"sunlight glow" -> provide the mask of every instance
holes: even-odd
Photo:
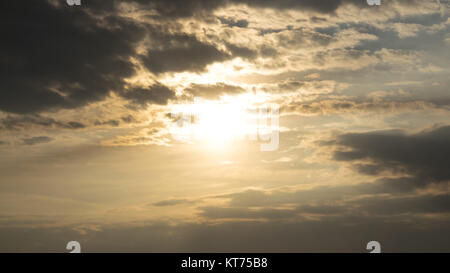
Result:
[[[189,142],[194,142],[199,141],[215,147],[223,147],[228,146],[234,141],[243,139],[248,135],[256,128],[252,116],[248,111],[248,99],[244,97],[237,98],[235,97],[228,97],[219,101],[197,100],[192,104],[180,105],[174,106],[172,112],[174,113],[175,121],[171,129],[172,135],[178,140]]]

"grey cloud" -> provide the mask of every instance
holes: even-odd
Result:
[[[121,94],[122,97],[130,101],[132,105],[140,107],[145,107],[149,104],[153,103],[158,104],[166,104],[170,98],[171,99],[175,97],[175,92],[168,88],[168,87],[158,83],[151,86],[147,88],[134,88]]]
[[[86,127],[83,123],[72,121],[67,123],[66,124],[67,128],[76,129],[81,129]]]
[[[275,29],[269,28],[259,29],[259,34],[263,36],[266,34],[277,33],[284,31],[286,29]]]
[[[218,49],[215,45],[200,41],[195,36],[184,33],[174,33],[168,27],[147,26],[153,45],[151,49],[144,55],[141,55],[141,60],[147,69],[156,74],[167,72],[181,72],[187,70],[194,72],[199,72],[204,70],[206,66],[215,62],[219,62],[232,58],[229,54]]]
[[[244,46],[237,45],[226,42],[224,42],[227,52],[217,48],[217,45],[205,41],[201,41],[194,35],[178,32],[176,27],[151,25],[147,25],[148,34],[151,40],[151,44],[150,48],[145,54],[141,54],[140,58],[147,69],[156,74],[168,72],[180,72],[184,71],[199,72],[204,71],[207,66],[216,62],[222,62],[233,58],[240,57],[247,59],[253,59],[257,56],[257,52]]]
[[[145,66],[152,72],[156,74],[167,72],[180,72],[188,70],[195,72],[203,72],[207,65],[217,62],[223,61],[229,58],[229,55],[219,50],[213,45],[203,43],[194,39],[186,46],[158,50],[157,49],[149,51],[147,55],[141,57]]]
[[[210,17],[210,13],[219,7],[226,5],[228,1],[222,0],[211,1],[209,0],[130,0],[126,3],[136,5],[139,10],[150,10],[155,12],[151,17],[161,20],[174,20],[174,19],[190,17],[194,16],[201,19]],[[124,2],[121,0],[112,0],[108,1],[98,0],[90,0],[83,4],[83,8],[88,9],[93,12],[107,15],[117,13],[120,8],[120,4]]]
[[[254,1],[248,0],[231,0],[231,2],[236,3],[244,3],[250,6],[257,7],[265,8],[284,9],[293,9],[313,11],[321,13],[333,13],[341,6],[345,4],[351,4],[362,7],[368,6],[363,3],[365,1],[351,0],[324,0],[320,1],[312,0],[281,0],[277,1],[265,0]]]
[[[316,16],[312,16],[310,19],[311,22],[315,23],[326,22],[328,21],[327,18],[324,18]]]
[[[131,115],[127,115],[129,116],[125,116],[121,117],[121,120],[126,123],[131,123],[136,120],[135,119],[132,115]]]
[[[344,113],[377,112],[377,111],[390,112],[396,112],[404,110],[423,110],[440,108],[444,109],[448,108],[448,105],[438,105],[432,101],[414,100],[395,101],[383,100],[378,100],[360,99],[356,100],[342,99],[330,99],[323,98],[312,101],[298,102],[293,102],[281,106],[280,111],[288,113],[296,113],[302,115],[324,115]]]
[[[369,8],[365,1],[355,0],[323,0],[319,1],[313,0],[280,0],[276,1],[268,0],[260,0],[256,1],[250,0],[217,0],[213,1],[207,0],[131,0],[130,2],[140,5],[140,9],[149,9],[158,13],[154,17],[164,20],[178,18],[195,17],[201,19],[209,19],[211,15],[216,9],[235,4],[244,4],[250,7],[261,8],[266,8],[282,10],[291,9],[302,10],[324,14],[332,14],[340,7],[346,5],[352,5],[361,8]],[[92,0],[89,4],[93,10],[111,11],[117,8],[121,0],[107,1]],[[406,5],[411,4],[412,1],[417,2],[417,0],[393,0],[388,3],[395,2],[395,4]]]
[[[245,59],[251,60],[257,57],[257,51],[253,50],[243,46],[236,45],[229,43],[225,42],[225,44],[227,48],[231,53],[232,57],[241,57]]]
[[[246,91],[242,87],[230,85],[223,83],[217,83],[213,85],[201,84],[192,84],[187,88],[183,91],[195,97],[202,97],[208,99],[219,99],[223,95],[233,95],[240,94]]]
[[[384,215],[396,214],[415,213],[423,213],[427,214],[434,213],[450,213],[450,195],[446,194],[441,194],[439,195],[432,195],[412,196],[391,198],[381,197],[370,197],[351,202],[358,206],[358,210],[365,211],[373,215],[381,214]]]
[[[217,196],[214,198],[223,199],[228,199],[228,205],[231,207],[265,207],[290,206],[294,206],[307,209],[313,204],[325,201],[334,203],[364,195],[389,194],[398,195],[414,193],[415,189],[421,183],[410,178],[380,178],[373,182],[362,183],[354,185],[326,186],[318,186],[310,189],[291,191],[283,191],[277,190],[271,191],[251,190],[224,195]]]
[[[15,116],[8,116],[5,118],[0,120],[0,128],[4,128],[10,130],[15,130],[21,128],[28,128],[32,126],[37,126],[49,128],[74,129],[81,129],[86,127],[86,125],[80,122],[75,121],[71,121],[67,122],[55,120],[55,119],[38,115],[19,115]]]
[[[278,55],[278,51],[274,48],[266,45],[263,45],[259,50],[261,56],[266,57],[276,57],[274,56]]]
[[[326,221],[330,218],[339,219],[358,217],[362,215],[370,215],[374,217],[381,217],[388,219],[394,215],[404,215],[406,219],[412,219],[421,215],[440,214],[450,213],[450,195],[444,191],[440,193],[426,194],[415,191],[417,185],[409,179],[395,178],[397,179],[380,179],[375,182],[331,187],[327,186],[320,186],[309,190],[291,191],[248,191],[217,197],[229,199],[228,205],[213,207],[199,207],[199,216],[213,220],[223,219],[232,220],[244,219],[251,220],[272,220],[279,219],[300,220],[311,215],[317,216],[319,221]],[[284,209],[278,207],[289,207]]]
[[[394,172],[400,172],[407,175],[411,175],[426,182],[445,182],[450,180],[450,171],[447,165],[450,160],[450,126],[439,127],[415,134],[407,134],[397,131],[379,131],[364,133],[353,133],[340,135],[336,141],[339,146],[352,149],[351,151],[346,151],[338,150],[334,152],[334,158],[338,161],[346,161],[351,162],[357,160],[367,160],[371,161],[370,165],[358,165],[358,170],[363,173],[376,175],[382,170],[390,170]]]
[[[307,90],[308,94],[323,93],[331,93],[336,90],[338,83],[333,81],[309,80],[305,80],[303,81],[289,81],[281,82],[276,85],[277,88],[273,88],[273,86],[267,87],[262,89],[268,92],[275,92],[279,93],[296,91],[300,91],[299,89]],[[324,100],[323,97],[319,99]]]
[[[247,27],[249,23],[246,19],[236,20],[232,18],[218,17],[218,18],[222,24],[228,25],[230,27],[236,27],[245,28]]]
[[[171,1],[163,0],[134,0],[133,2],[140,4],[142,8],[151,9],[155,10],[158,14],[158,18],[165,19],[182,18],[194,16],[197,18],[209,17],[211,13],[216,9],[223,6],[227,5],[227,0],[217,0],[213,1],[207,0],[169,0]]]
[[[291,9],[304,10],[322,13],[333,13],[341,6],[347,4],[351,4],[362,8],[367,7],[366,3],[356,0],[324,0],[320,1],[310,0],[280,0],[278,1],[264,0],[253,1],[249,0],[216,0],[214,1],[206,0],[133,0],[129,2],[138,4],[143,9],[149,9],[153,10],[157,13],[156,17],[163,20],[168,19],[192,17],[193,16],[200,19],[209,18],[216,9],[233,4],[245,4],[250,7],[280,9],[280,10]],[[111,1],[100,1],[96,0],[90,5],[92,9],[110,11],[117,9],[119,0]]]
[[[99,126],[103,125],[107,125],[111,126],[116,127],[120,125],[120,121],[118,120],[110,119],[112,120],[102,121],[96,121],[94,124],[94,125]]]
[[[337,201],[317,199],[317,200],[308,204],[303,204],[298,206],[294,209],[275,209],[267,205],[261,208],[237,207],[202,207],[198,208],[200,211],[199,216],[211,220],[252,220],[277,221],[281,220],[298,221],[303,221],[309,216],[314,215],[317,221],[326,222],[330,219],[334,219],[345,223],[346,219],[359,218],[363,215],[369,215],[374,218],[379,218],[391,221],[393,216],[402,216],[404,220],[408,221],[422,217],[425,215],[429,216],[433,214],[437,216],[440,215],[443,217],[450,212],[450,195],[447,193],[440,194],[390,195],[366,195],[362,194],[354,196],[350,198]]]
[[[23,139],[23,143],[27,145],[34,145],[39,144],[48,143],[52,141],[53,141],[53,139],[47,136],[39,136],[35,137],[27,138]]]

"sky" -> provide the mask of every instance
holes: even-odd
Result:
[[[129,0],[81,0],[81,5],[69,5],[63,0],[1,1],[0,34],[0,252],[66,252],[67,241],[79,241],[83,252],[365,252],[368,241],[379,241],[383,252],[450,252],[450,91],[450,37],[449,0],[382,0],[380,5],[371,6],[364,0]]]

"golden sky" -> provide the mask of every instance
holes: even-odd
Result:
[[[379,240],[387,251],[449,251],[450,211],[449,181],[450,143],[449,109],[450,39],[449,1],[386,0],[379,6],[369,6],[364,0],[282,0],[278,1],[222,0],[178,0],[82,1],[80,6],[70,6],[59,0],[5,1],[0,20],[0,68],[0,252],[19,251],[64,251],[67,241],[79,241],[85,251],[187,252],[191,251],[322,252],[363,252],[368,241]],[[276,145],[267,150],[262,149],[276,134]],[[268,128],[269,138],[261,136],[262,127]]]

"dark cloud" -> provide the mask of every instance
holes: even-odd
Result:
[[[325,14],[332,14],[339,8],[346,5],[351,5],[360,8],[374,8],[369,6],[365,0],[323,0],[319,1],[313,0],[280,0],[276,1],[268,0],[230,0],[230,3],[242,4],[246,4],[251,7],[269,8],[276,9],[284,10],[289,9],[294,9],[304,11],[310,11]],[[393,0],[391,1],[384,1],[383,6],[396,6],[401,5],[405,6],[412,5],[420,3],[420,0]]]
[[[324,221],[271,221],[267,222],[253,221],[228,222],[211,224],[201,223],[189,223],[176,225],[164,222],[144,223],[138,226],[112,225],[102,225],[99,230],[87,230],[83,236],[75,230],[77,226],[32,228],[20,227],[0,227],[0,252],[66,252],[65,245],[74,238],[81,243],[83,252],[218,252],[285,252],[367,252],[366,247],[367,242],[375,239],[381,242],[383,252],[448,252],[450,244],[449,236],[443,236],[450,226],[447,220],[431,220],[426,224],[419,219],[412,223],[399,220],[387,221],[378,218],[360,217],[355,218],[331,219]]]
[[[217,45],[199,40],[199,38],[193,35],[180,32],[177,31],[177,27],[151,25],[147,25],[148,34],[151,41],[150,49],[146,53],[141,55],[140,58],[145,67],[150,71],[156,74],[168,72],[181,72],[186,71],[197,72],[201,72],[205,70],[207,66],[216,62],[220,62],[232,59],[232,58],[241,57],[245,59],[253,59],[257,57],[257,52],[246,47],[225,42],[223,42],[228,52],[219,49]]]
[[[245,28],[247,27],[249,23],[246,19],[236,20],[232,18],[218,17],[218,18],[222,24],[228,25],[230,27],[236,27]]]
[[[260,55],[264,57],[276,57],[274,56],[278,55],[278,51],[274,48],[266,45],[262,45],[259,51]]]
[[[147,26],[149,36],[151,40],[152,46],[145,55],[141,55],[141,59],[146,68],[150,71],[156,74],[167,72],[179,72],[186,71],[199,72],[204,70],[206,66],[215,62],[219,62],[232,58],[229,54],[216,48],[215,45],[201,41],[196,36],[177,32],[166,26]]]
[[[168,100],[174,98],[176,94],[172,90],[165,86],[161,84],[156,84],[146,88],[134,88],[123,93],[121,96],[126,99],[130,101],[133,106],[141,107],[145,107],[149,104],[155,103],[156,104],[167,104]]]
[[[127,115],[129,116],[125,116],[121,117],[121,120],[126,123],[131,123],[135,121],[135,118],[131,115]]]
[[[33,145],[47,143],[53,141],[53,139],[47,136],[40,136],[36,137],[28,138],[23,139],[23,143],[26,145]]]
[[[84,124],[79,122],[72,121],[67,123],[66,124],[66,128],[77,129],[81,129],[87,127]]]
[[[200,216],[205,217],[211,219],[284,219],[291,218],[295,217],[298,213],[297,211],[290,209],[273,209],[269,208],[265,209],[234,208],[218,207],[200,207]]]
[[[265,28],[259,30],[259,34],[263,36],[266,34],[277,33],[281,32],[285,30],[285,28],[281,29]]]
[[[407,134],[397,131],[380,131],[364,133],[356,133],[344,134],[338,137],[336,144],[342,147],[350,148],[351,151],[338,150],[334,152],[334,158],[338,161],[346,161],[365,160],[371,162],[365,165],[356,165],[358,170],[362,173],[376,175],[380,173],[384,170],[411,175],[426,182],[445,182],[450,180],[450,170],[447,163],[450,162],[450,125],[430,130],[415,134]]]
[[[157,14],[152,16],[162,20],[180,18],[195,17],[198,19],[205,19],[210,18],[212,14],[216,9],[228,6],[234,4],[244,4],[250,7],[280,9],[280,10],[293,9],[311,11],[321,13],[333,13],[341,6],[345,4],[352,4],[361,7],[367,7],[366,1],[352,0],[324,0],[320,1],[312,0],[281,0],[277,1],[267,0],[260,0],[256,1],[250,0],[214,0],[216,1],[205,0],[131,0],[130,3],[138,4],[140,9],[153,10]],[[110,11],[116,10],[121,0],[109,1],[92,0],[87,5],[95,10]]]
[[[324,18],[316,16],[312,16],[310,19],[311,22],[316,23],[326,22],[328,21],[327,18]]]
[[[26,114],[66,108],[76,108],[105,98],[111,92],[124,93],[125,80],[136,72],[130,57],[137,57],[149,71],[158,74],[167,72],[204,71],[207,65],[237,57],[241,57],[249,60],[257,57],[258,52],[243,46],[225,43],[226,51],[221,50],[217,45],[200,40],[195,36],[173,30],[173,25],[140,23],[117,15],[119,1],[90,1],[85,3],[82,10],[62,4],[54,5],[46,1],[35,1],[31,4],[26,1],[4,1],[1,6],[4,14],[0,20],[0,31],[5,38],[0,45],[1,56],[0,81],[0,109],[7,112]],[[175,18],[206,15],[217,8],[231,4],[242,3],[252,6],[278,8],[304,8],[324,12],[332,11],[346,1],[279,1],[212,1],[206,0],[172,1],[154,0],[150,1],[136,0],[133,2],[145,9],[156,11],[161,18]],[[145,104],[152,102],[161,104],[167,101],[167,92],[160,95],[146,95],[141,88],[124,94],[136,105],[135,97],[147,96]],[[146,37],[149,39],[151,45],[146,54],[136,56],[136,45]],[[249,23],[243,19],[237,21],[227,18],[221,18],[224,23],[244,27]],[[276,53],[275,49],[267,48],[260,53],[269,56]]]
[[[307,84],[305,82],[297,81],[289,81],[291,82],[287,82],[278,84],[279,89],[289,91],[295,91],[302,87],[303,87]]]
[[[123,87],[123,79],[134,74],[134,69],[129,60],[130,56],[134,55],[134,44],[142,38],[144,33],[143,29],[134,22],[123,18],[115,17],[107,17],[102,24],[96,19],[86,13],[81,9],[76,9],[63,5],[58,8],[45,1],[20,1],[3,1],[2,6],[2,15],[0,21],[0,33],[4,38],[0,46],[0,59],[2,64],[0,70],[0,109],[8,112],[21,113],[32,113],[51,109],[72,108],[84,105],[90,102],[103,99],[110,91],[119,90]]]
[[[0,128],[11,130],[15,130],[21,128],[28,128],[32,126],[37,126],[49,128],[74,129],[81,129],[86,127],[86,125],[82,123],[75,121],[65,122],[56,120],[52,118],[40,116],[41,115],[18,115],[16,116],[8,116],[5,118],[0,120]]]
[[[439,195],[432,195],[412,196],[391,198],[383,197],[371,197],[362,199],[352,202],[357,206],[360,211],[364,211],[373,215],[378,215],[403,214],[410,213],[414,214],[421,213],[425,214],[438,213],[450,213],[450,195],[446,194],[441,194]]]
[[[256,58],[258,54],[257,51],[250,49],[244,46],[241,46],[225,42],[225,44],[227,48],[231,53],[232,56],[235,57],[240,57],[244,59],[251,60]]]
[[[219,99],[223,95],[233,95],[240,94],[246,91],[242,87],[230,85],[223,83],[212,84],[214,85],[202,84],[192,84],[187,88],[183,91],[195,97],[200,97],[208,99]]]
[[[271,252],[355,252],[360,253],[367,252],[366,247],[367,242],[374,240],[381,241],[383,252],[450,252],[450,236],[445,236],[450,226],[448,220],[429,220],[428,224],[418,219],[412,223],[399,220],[385,221],[379,218],[359,217],[355,218],[331,219],[324,221],[271,221],[267,222],[253,221],[228,222],[211,224],[199,223],[174,224],[165,222],[145,223],[136,226],[114,225],[103,225],[97,230],[86,230],[86,234],[82,235],[76,231],[76,226],[34,228],[20,227],[0,227],[0,252],[68,252],[65,248],[68,241],[75,239],[81,243],[83,252],[184,252],[188,253],[193,252]]]
[[[292,113],[296,113],[300,115],[325,115],[345,113],[378,112],[395,112],[407,110],[415,111],[420,110],[434,109],[441,108],[446,109],[448,105],[438,105],[431,101],[415,100],[394,101],[366,99],[365,98],[352,100],[346,99],[333,99],[321,98],[313,101],[295,102],[291,102],[280,107],[280,112]],[[295,86],[291,84],[289,85],[280,85],[279,91],[287,91],[292,90]],[[298,88],[305,84],[303,82],[298,82]]]
[[[305,211],[312,210],[315,204],[326,201],[335,204],[344,200],[366,195],[384,195],[388,194],[395,195],[413,194],[416,187],[411,179],[407,178],[382,178],[370,183],[362,183],[354,185],[326,186],[318,186],[311,189],[292,191],[283,191],[277,190],[271,191],[251,190],[224,195],[216,196],[215,198],[228,200],[228,206],[233,208],[264,207],[294,206],[299,208],[300,211]]]
[[[359,6],[364,7],[365,1],[351,0],[324,0],[320,1],[312,0],[280,0],[276,1],[268,0],[260,0],[256,1],[250,0],[231,0],[232,3],[243,3],[253,7],[269,8],[278,9],[295,9],[302,10],[313,11],[321,13],[332,13],[336,11],[339,7],[345,4],[353,4]]]
[[[182,18],[194,16],[197,18],[209,17],[214,10],[227,4],[227,0],[216,0],[214,1],[206,0],[143,0],[135,0],[132,2],[138,3],[142,8],[155,10],[158,14],[158,18],[165,19]]]
[[[102,121],[97,121],[93,124],[97,126],[106,125],[110,125],[108,126],[116,127],[120,125],[120,121],[118,120],[110,119],[112,120]]]
[[[450,212],[450,195],[445,191],[438,193],[424,194],[414,190],[415,188],[411,181],[399,179],[381,179],[374,182],[330,187],[326,186],[320,186],[312,189],[289,192],[285,191],[248,191],[217,197],[229,199],[225,206],[210,207],[199,207],[199,216],[212,220],[258,220],[271,221],[276,220],[303,221],[313,214],[317,220],[325,222],[331,218],[343,223],[351,218],[356,219],[364,215],[369,215],[375,218],[389,219],[394,215],[403,215],[405,220],[411,220],[423,216],[446,214]]]

